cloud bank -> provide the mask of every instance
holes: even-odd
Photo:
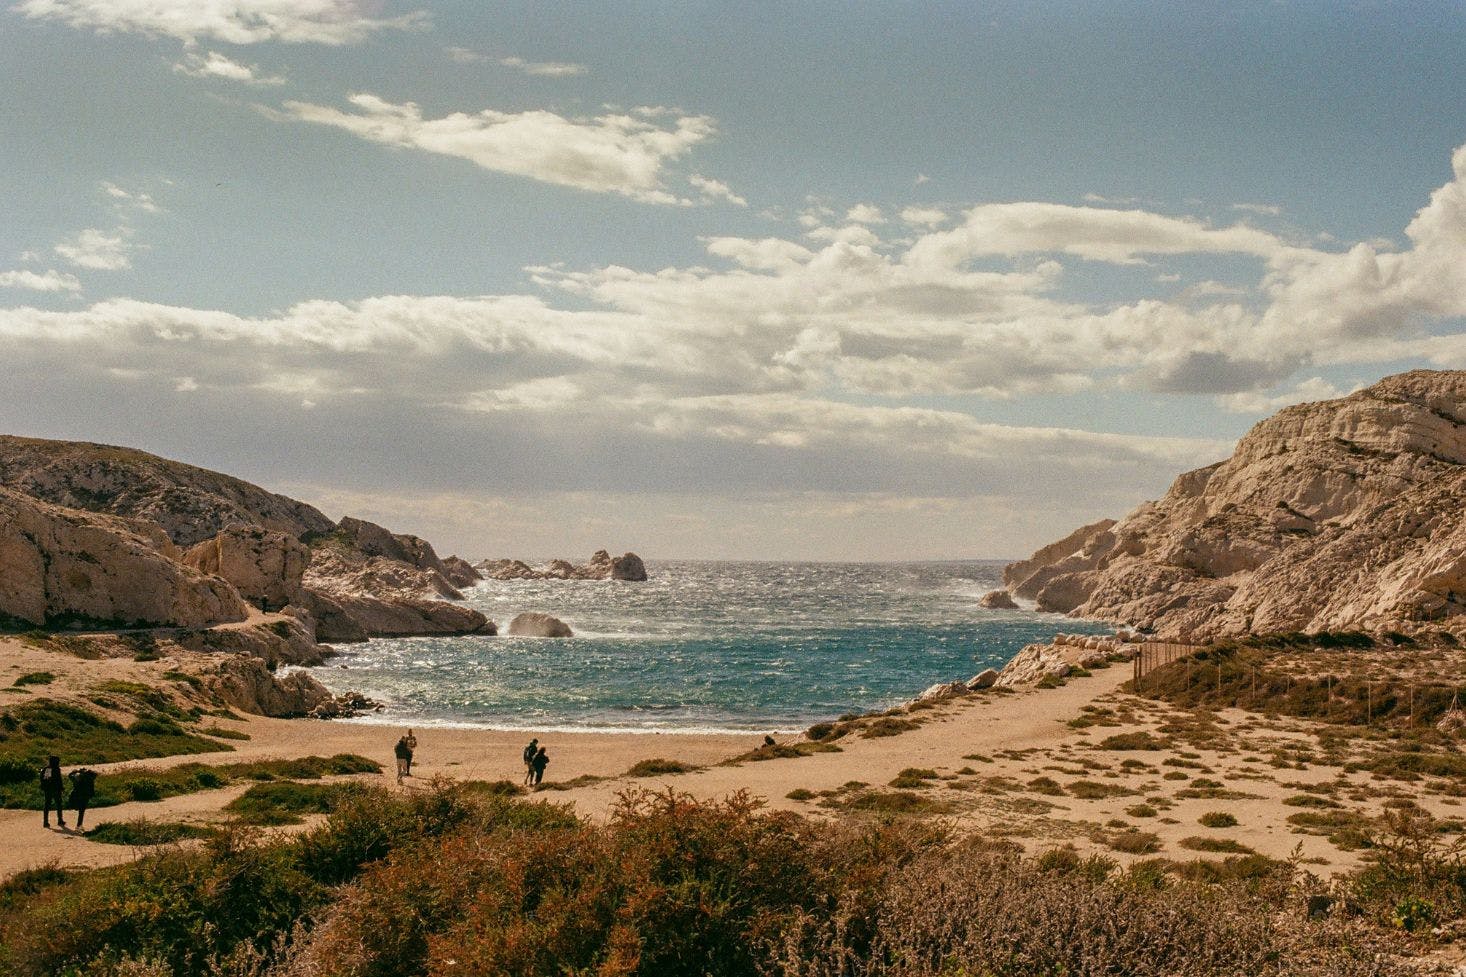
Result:
[[[371,16],[367,10],[380,5],[350,0],[23,0],[13,8],[31,19],[60,21],[76,28],[171,37],[187,42],[207,38],[240,45],[271,41],[320,44],[335,46],[359,43],[379,31],[413,29],[427,24],[427,13],[418,11],[387,18]]]

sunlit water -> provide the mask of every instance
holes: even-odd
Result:
[[[444,724],[567,730],[673,731],[792,730],[844,713],[882,708],[910,698],[932,683],[962,678],[1003,662],[1025,644],[1060,631],[1099,633],[1104,628],[1046,613],[986,610],[977,601],[1000,583],[1001,562],[870,564],[651,562],[647,583],[607,581],[488,581],[468,591],[466,600],[504,628],[519,611],[544,611],[565,620],[576,632],[574,638],[454,637],[383,639],[341,647],[342,654],[312,672],[333,690],[355,689],[388,705],[374,720],[411,725]]]

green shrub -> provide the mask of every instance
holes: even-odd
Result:
[[[1235,816],[1227,812],[1214,812],[1204,813],[1198,820],[1201,825],[1211,828],[1226,828],[1236,826],[1239,822]]]
[[[182,840],[209,837],[215,833],[212,829],[199,825],[181,822],[163,822],[140,818],[127,821],[110,822],[86,831],[86,837],[92,841],[108,844],[145,847],[171,843]]]
[[[697,766],[670,759],[660,758],[650,758],[636,763],[629,769],[625,775],[631,777],[645,777],[682,774],[696,770]]]
[[[22,675],[15,680],[13,686],[48,685],[55,681],[56,676],[52,673],[47,671],[38,671],[29,673]]]

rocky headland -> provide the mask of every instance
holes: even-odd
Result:
[[[1004,583],[1014,596],[1034,600],[1039,609],[1132,625],[1171,638],[1203,640],[1257,633],[1335,630],[1397,631],[1410,634],[1466,630],[1466,399],[1466,371],[1419,371],[1395,375],[1341,399],[1291,406],[1253,427],[1226,461],[1181,475],[1161,499],[1144,504],[1123,518],[1092,523],[1005,569]]]

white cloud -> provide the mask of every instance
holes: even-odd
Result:
[[[0,273],[0,287],[25,289],[44,292],[68,291],[73,292],[79,291],[81,287],[79,280],[73,275],[52,270],[42,273],[38,273],[27,270],[13,270]]]
[[[1254,414],[1270,414],[1284,407],[1302,403],[1333,399],[1343,396],[1346,392],[1320,377],[1313,377],[1298,384],[1292,388],[1272,397],[1263,392],[1249,391],[1224,396],[1218,400],[1225,409],[1233,413]]]
[[[126,228],[118,228],[110,233],[93,227],[80,232],[74,240],[55,245],[54,252],[78,267],[110,271],[123,270],[131,267],[130,254],[132,247],[129,241],[130,233]]]
[[[689,153],[693,147],[715,134],[714,120],[705,116],[674,115],[669,126],[658,124],[666,110],[648,108],[573,120],[542,109],[510,114],[487,109],[474,114],[456,113],[437,119],[426,119],[414,103],[395,104],[369,94],[357,94],[348,99],[359,112],[346,112],[326,106],[289,100],[284,107],[293,119],[339,128],[368,141],[465,159],[483,168],[583,190],[613,193],[652,203],[687,203],[665,188],[663,179],[666,166]]]
[[[845,215],[845,220],[850,223],[871,224],[879,225],[885,223],[885,218],[880,208],[870,204],[860,203],[850,208]]]
[[[734,193],[728,185],[724,182],[697,174],[691,174],[688,178],[689,184],[701,193],[705,200],[722,200],[740,207],[747,207],[746,199]]]
[[[75,28],[173,37],[188,43],[206,37],[234,44],[248,44],[266,41],[339,45],[358,43],[381,30],[425,27],[428,17],[422,10],[384,19],[368,13],[382,4],[360,0],[22,0],[13,9],[33,19],[59,20]]]
[[[129,191],[111,182],[103,182],[100,186],[104,193],[113,200],[118,202],[119,207],[123,206],[146,213],[156,213],[161,210],[148,193]]]
[[[507,57],[499,60],[499,64],[519,70],[528,75],[544,77],[571,77],[585,74],[587,69],[584,65],[562,62],[530,62],[518,57]]]
[[[209,51],[202,55],[195,51],[186,52],[183,61],[174,65],[174,71],[196,78],[217,78],[252,85],[268,86],[285,84],[285,79],[279,76],[261,74],[258,66],[239,63],[216,51]]]
[[[1282,208],[1276,205],[1256,203],[1236,203],[1231,206],[1233,210],[1251,213],[1263,216],[1279,216],[1282,212]]]
[[[901,220],[910,226],[935,227],[945,222],[949,215],[939,208],[911,206],[903,209],[900,214]]]

